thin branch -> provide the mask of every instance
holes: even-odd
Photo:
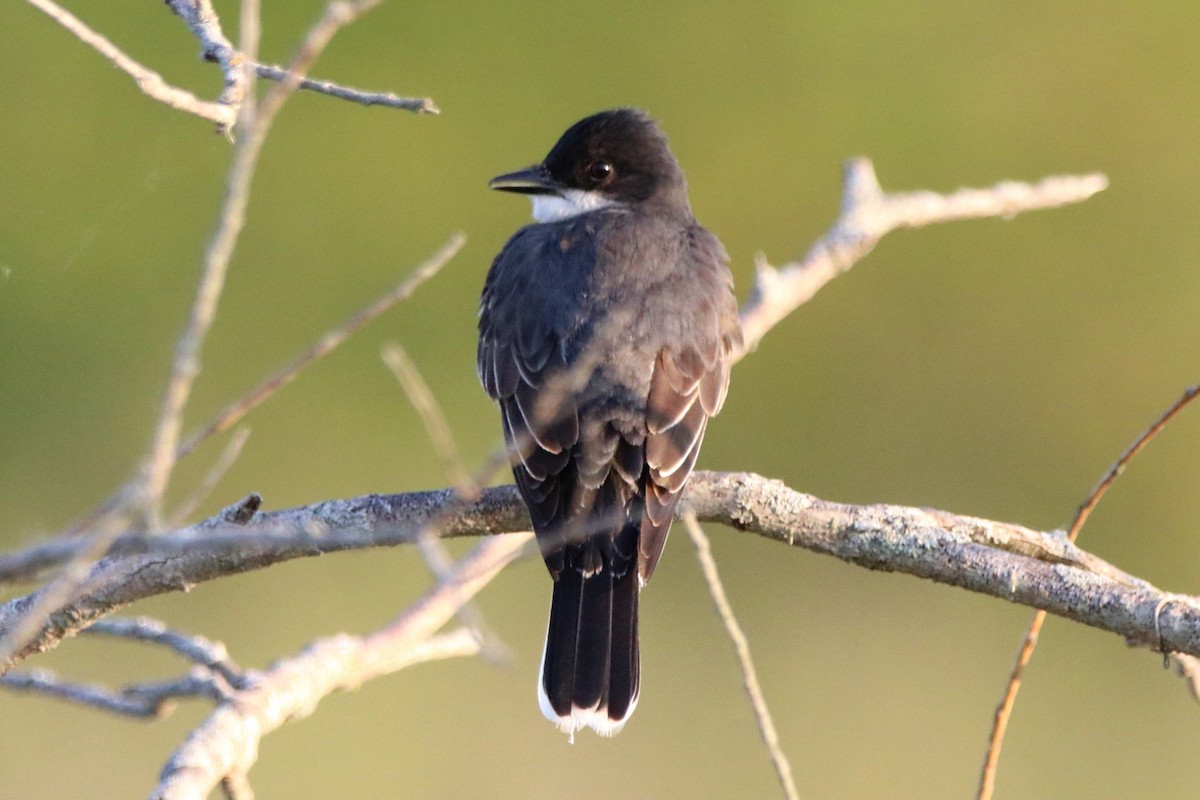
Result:
[[[168,7],[183,20],[193,35],[201,43],[201,58],[218,64],[223,78],[223,88],[217,103],[228,110],[228,120],[218,122],[218,132],[228,134],[240,116],[244,116],[248,110],[242,106],[245,101],[253,102],[253,95],[247,82],[253,77],[249,70],[244,69],[245,58],[236,50],[221,28],[220,21],[210,0],[165,0]],[[243,44],[252,43],[256,49],[258,29],[257,20],[253,20],[247,28],[244,15],[240,21],[243,26]],[[249,8],[246,12],[253,12],[256,8]],[[253,52],[249,55],[252,61],[255,56]]]
[[[168,523],[169,527],[177,528],[182,526],[186,521],[208,497],[236,462],[250,434],[248,426],[237,430],[231,437],[212,466],[206,474],[202,482],[180,506],[176,508]]]
[[[463,462],[441,407],[413,361],[398,343],[383,345],[381,356],[400,384],[410,403],[417,412],[447,475],[460,498],[467,499],[477,497],[480,487]],[[474,604],[468,603],[461,608],[458,615],[460,621],[479,636],[482,646],[481,655],[491,663],[510,663],[512,659],[511,651],[505,644],[487,625],[482,613]],[[416,540],[417,547],[433,574],[440,580],[445,579],[455,565],[452,558],[432,528],[422,529]]]
[[[753,350],[768,330],[815,294],[821,287],[865,257],[885,234],[901,228],[916,228],[949,221],[998,217],[1006,219],[1027,211],[1052,208],[1084,201],[1108,186],[1107,178],[1100,174],[1048,177],[1036,183],[1004,182],[985,189],[962,189],[946,195],[925,191],[885,193],[879,185],[870,159],[860,158],[848,161],[845,166],[841,214],[831,230],[811,247],[803,260],[775,268],[759,257],[755,284],[741,315],[746,351]]]
[[[111,546],[120,531],[115,529],[87,538],[74,540],[75,545],[58,574],[52,581],[33,594],[26,597],[27,603],[4,625],[0,625],[0,664],[8,663],[21,652],[26,649],[57,610],[63,608],[86,582],[96,563]],[[0,676],[7,670],[0,667]]]
[[[183,412],[200,369],[200,352],[214,319],[236,243],[244,224],[252,180],[265,137],[282,103],[281,97],[268,109],[265,105],[260,113],[255,113],[252,106],[242,106],[242,114],[251,116],[243,124],[244,135],[238,140],[227,179],[224,199],[212,239],[204,255],[202,274],[188,321],[176,344],[174,361],[137,497],[137,505],[143,516],[143,525],[152,530],[159,528],[161,502],[176,462]]]
[[[108,39],[52,0],[27,0],[31,5],[43,12],[132,78],[140,90],[149,97],[175,109],[215,123],[219,133],[229,134],[245,104],[253,104],[252,79],[254,75],[278,82],[288,77],[288,68],[256,62],[259,31],[258,2],[243,2],[240,23],[242,39],[240,50],[234,47],[224,33],[210,0],[166,0],[167,6],[182,19],[201,45],[201,58],[218,64],[223,78],[222,92],[216,101],[203,100],[190,92],[170,84],[158,73],[133,59]],[[306,77],[300,79],[296,88],[323,94],[367,106],[375,105],[427,114],[439,114],[440,110],[431,98],[403,97],[390,92],[373,92]]]
[[[212,242],[205,254],[203,272],[187,326],[178,340],[172,374],[168,383],[138,501],[147,528],[154,529],[159,526],[161,500],[175,465],[184,409],[200,367],[200,351],[214,318],[237,240],[244,223],[251,182],[267,133],[285,102],[298,87],[310,68],[338,30],[378,4],[379,0],[358,0],[354,2],[335,0],[327,5],[324,14],[308,32],[288,67],[286,78],[273,86],[256,110],[250,104],[242,106],[243,136],[238,140],[229,174],[224,202]],[[179,13],[177,6],[191,4],[173,0],[172,7]],[[197,0],[196,6],[207,5],[208,0]]]
[[[145,516],[145,526],[151,529],[159,527],[159,509],[169,480],[175,466],[183,412],[195,380],[201,368],[199,356],[202,345],[213,322],[236,241],[244,224],[251,180],[260,150],[262,138],[251,134],[240,140],[228,180],[224,204],[219,217],[216,231],[204,257],[203,273],[189,320],[177,343],[174,364],[163,402],[150,455],[147,461],[140,489],[139,505]]]
[[[280,661],[260,675],[258,680],[215,711],[170,758],[151,797],[160,800],[177,800],[206,797],[228,775],[245,775],[256,759],[260,739],[286,722],[309,715],[324,696],[339,689],[354,688],[371,679],[422,661],[475,654],[479,646],[475,637],[465,629],[435,637],[434,633],[453,617],[454,613],[519,554],[532,538],[530,534],[485,540],[461,561],[454,573],[383,629],[367,637],[339,636],[314,642],[297,655]]]
[[[463,464],[451,431],[439,404],[414,363],[398,343],[389,343],[381,347],[381,358],[393,373],[409,401],[416,411],[435,451],[442,463],[446,476],[461,497],[472,498],[478,495],[479,487]],[[453,566],[452,558],[431,529],[423,529],[417,540],[417,545],[428,567],[439,580],[448,576]]]
[[[256,116],[256,85],[257,73],[254,65],[258,60],[261,35],[261,0],[241,0],[239,11],[239,44],[240,52],[236,53],[229,64],[222,63],[222,69],[235,72],[234,81],[241,86],[238,97],[243,105],[238,109],[241,120],[253,120]],[[211,13],[212,19],[216,21],[216,13]],[[197,0],[207,4],[210,0]],[[208,11],[213,11],[210,5]]]
[[[40,694],[126,716],[141,718],[160,718],[170,713],[176,700],[187,698],[204,698],[218,704],[232,702],[238,694],[257,684],[257,674],[248,674],[231,660],[222,644],[167,628],[162,622],[147,618],[101,620],[82,633],[146,642],[164,646],[195,664],[182,678],[132,684],[115,691],[102,686],[68,681],[47,670],[37,670],[26,673],[13,672],[0,677],[0,685],[13,690]]]
[[[709,591],[719,616],[734,647],[742,674],[744,687],[757,721],[761,737],[767,749],[785,797],[789,800],[798,800],[799,796],[794,780],[790,763],[779,742],[778,734],[761,688],[753,662],[747,637],[737,620],[727,596],[711,551],[711,545],[694,514],[689,511],[684,513],[681,518],[697,551],[697,556]]]
[[[116,691],[97,685],[67,681],[51,671],[40,669],[27,672],[12,672],[0,677],[0,685],[10,690],[43,695],[125,716],[147,719],[160,719],[170,713],[177,699],[202,698],[219,702],[227,698],[226,690],[216,682],[213,675],[202,669],[193,669],[186,677],[159,682],[135,684]]]
[[[1018,655],[1005,686],[1005,690],[1000,703],[994,711],[993,722],[985,755],[985,759],[981,772],[977,798],[984,800],[991,798],[994,792],[999,759],[1007,729],[1023,678],[1025,669],[1029,663],[1036,648],[1038,640],[1046,618],[1046,613],[1039,609],[1034,615],[1024,635]]]
[[[27,0],[31,5],[45,13],[132,78],[140,90],[149,97],[175,109],[215,123],[220,134],[232,131],[243,104],[254,100],[244,65],[251,64],[253,73],[270,80],[282,81],[288,70],[282,66],[258,63],[255,56],[258,33],[257,3],[243,3],[240,25],[243,40],[240,49],[234,47],[222,30],[219,18],[209,0],[166,0],[167,6],[182,19],[201,45],[201,58],[218,64],[223,78],[222,92],[216,101],[203,100],[190,92],[170,84],[158,73],[131,58],[106,37],[91,28],[52,0]],[[340,85],[334,82],[304,78],[297,87],[367,106],[374,105],[435,115],[441,111],[430,98],[402,97],[390,92],[373,92]]]
[[[434,396],[415,365],[401,346],[396,343],[385,344],[381,351],[381,358],[393,373],[404,391],[410,403],[418,414],[447,476],[451,483],[469,492],[475,488],[472,477],[463,462],[449,426]]]
[[[253,410],[296,379],[302,371],[330,353],[366,325],[412,295],[421,285],[435,276],[463,247],[466,240],[462,233],[453,235],[432,255],[389,291],[327,332],[306,350],[277,372],[269,376],[244,395],[221,410],[207,423],[195,431],[179,445],[175,455],[176,461],[181,460],[207,439],[225,432],[242,420]],[[123,486],[93,511],[72,525],[62,536],[67,539],[74,539],[84,532],[98,529],[110,531],[118,513],[127,506],[138,489],[139,481],[135,480]],[[54,563],[23,560],[10,556],[0,558],[0,583],[23,579],[34,580]],[[176,528],[191,511],[187,514],[177,510],[172,525]]]
[[[127,55],[108,39],[92,29],[72,14],[50,0],[27,0],[32,5],[41,10],[132,78],[144,94],[174,109],[195,115],[215,123],[221,131],[229,129],[235,120],[237,112],[236,106],[229,103],[225,97],[235,95],[239,87],[228,86],[220,101],[214,102],[202,100],[190,92],[171,85],[158,73],[144,66]],[[179,2],[169,2],[170,5],[192,5]]]
[[[1190,387],[1150,426],[1137,437],[1098,482],[1084,502],[1079,507],[1068,533],[1068,539],[1074,542],[1084,524],[1103,496],[1131,462],[1151,440],[1157,436],[1167,424],[1200,394],[1200,383]]]
[[[307,76],[309,70],[338,31],[379,5],[382,0],[330,0],[318,21],[309,29],[283,75],[267,94],[261,103],[260,117],[270,123],[290,95],[299,88]]]
[[[996,776],[1004,739],[1026,669],[1036,649],[1041,631],[1046,619],[1046,611],[1038,609],[1027,628],[1015,663],[1010,673],[1001,702],[996,708],[977,793],[978,800],[990,800],[994,792]],[[1200,393],[1200,383],[1189,388],[1152,424],[1135,439],[1098,482],[1078,509],[1067,534],[1067,540],[1073,543],[1100,500],[1138,453],[1180,412]],[[1176,663],[1182,676],[1190,676],[1190,688],[1195,696],[1197,679],[1191,668],[1195,662],[1177,658]]]
[[[329,81],[304,78],[297,88],[328,95],[366,106],[380,106],[429,114],[440,114],[440,109],[431,98],[403,97],[390,92],[374,92],[346,86]],[[260,63],[255,65],[258,77],[281,82],[287,74],[287,70],[280,66]]]
[[[247,673],[232,660],[223,644],[198,635],[188,634],[169,628],[160,621],[145,617],[100,620],[80,632],[87,635],[127,639],[155,644],[166,647],[185,659],[218,675],[231,687],[240,687],[246,685],[249,679]]]
[[[200,443],[233,427],[252,410],[293,381],[307,367],[327,355],[372,321],[413,295],[420,286],[435,276],[463,247],[466,240],[462,233],[453,235],[431,256],[417,267],[391,290],[328,331],[285,367],[265,379],[252,390],[220,411],[206,424],[186,439],[180,446],[176,457],[181,458],[192,452]]]

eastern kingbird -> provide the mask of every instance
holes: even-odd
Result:
[[[586,726],[607,737],[619,732],[636,705],[639,691],[638,593],[656,568],[681,493],[695,462],[708,419],[719,411],[726,394],[732,353],[742,341],[725,248],[693,218],[683,174],[657,124],[639,110],[616,109],[585,118],[566,131],[541,164],[493,178],[490,188],[529,195],[537,223],[522,228],[509,240],[490,268],[481,297],[477,367],[485,391],[499,403],[515,481],[529,510],[541,552],[554,581],[538,698],[543,713],[569,735]]]

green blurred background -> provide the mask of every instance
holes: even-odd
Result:
[[[337,37],[313,74],[361,87],[434,97],[445,113],[433,118],[298,95],[283,112],[263,155],[248,216],[187,420],[190,429],[401,277],[457,229],[469,234],[466,250],[410,302],[369,327],[250,417],[253,436],[203,512],[259,490],[269,507],[446,485],[420,423],[377,354],[383,342],[402,342],[425,373],[472,465],[497,446],[499,422],[474,379],[475,304],[489,259],[529,213],[523,200],[486,191],[488,177],[539,160],[568,123],[606,106],[640,105],[661,120],[690,179],[696,215],[726,242],[743,298],[758,249],[777,263],[801,253],[835,218],[843,158],[872,156],[885,189],[948,189],[1062,172],[1106,171],[1113,186],[1092,201],[1067,209],[890,235],[868,259],[779,326],[735,372],[729,402],[707,439],[702,468],[758,471],[831,500],[925,505],[1047,528],[1064,525],[1093,482],[1136,434],[1200,375],[1195,342],[1199,303],[1200,6],[1192,0],[1155,3],[846,3],[388,3]],[[129,79],[27,4],[8,1],[0,14],[0,547],[30,544],[96,505],[129,475],[147,446],[174,344],[189,306],[232,148],[206,124],[144,98]],[[617,739],[568,742],[538,714],[533,690],[550,587],[542,565],[528,560],[506,571],[478,602],[517,660],[508,670],[473,660],[421,666],[325,701],[314,717],[267,737],[251,777],[260,797],[730,798],[776,796],[774,779],[685,536],[677,532],[643,604],[644,695],[635,719]],[[990,720],[1030,610],[902,576],[878,574],[715,528],[713,544],[805,797],[971,797]],[[999,798],[1198,796],[1200,710],[1158,657],[1099,632],[1051,619],[1017,708],[1000,769]],[[329,557],[212,583],[132,609],[225,641],[238,661],[257,667],[329,632],[373,630],[429,585],[425,568],[408,548]],[[0,693],[0,797],[142,797],[165,759],[207,710],[189,703],[164,722],[134,722],[42,699]],[[1084,546],[1169,590],[1197,594],[1200,411],[1178,419],[1119,482],[1083,533]],[[168,80],[214,97],[220,80],[182,24],[160,4],[89,0],[70,7]],[[34,662],[76,677],[117,683],[178,673],[172,658],[134,645],[77,640]],[[267,3],[262,57],[282,62],[321,4]],[[224,444],[213,440],[182,464],[171,499],[184,499]],[[217,3],[232,36],[236,4]]]

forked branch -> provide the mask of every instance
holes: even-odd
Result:
[[[53,0],[27,0],[30,4],[43,12],[132,78],[140,90],[149,97],[170,107],[215,123],[218,132],[229,133],[233,128],[250,89],[245,67],[248,60],[257,77],[283,82],[288,76],[288,69],[277,65],[260,63],[253,57],[236,48],[223,32],[220,20],[210,0],[165,0],[168,7],[181,18],[201,45],[201,57],[218,65],[223,81],[222,90],[216,100],[205,100],[188,91],[172,85],[157,72],[130,57],[111,41]],[[367,106],[374,105],[436,115],[440,110],[430,98],[403,97],[390,92],[365,91],[331,82],[304,77],[298,79],[296,88],[312,91]],[[347,8],[358,4],[339,3]]]

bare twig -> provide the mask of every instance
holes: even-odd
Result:
[[[273,86],[256,111],[251,104],[242,106],[244,134],[238,141],[228,179],[224,203],[218,218],[217,228],[204,259],[204,268],[189,321],[178,341],[175,359],[138,498],[147,527],[153,529],[159,526],[161,499],[176,462],[183,411],[200,368],[199,354],[213,320],[237,239],[243,226],[251,182],[267,133],[286,100],[298,87],[309,69],[338,30],[378,4],[379,0],[335,1],[327,5],[324,14],[309,31],[289,66],[285,78]],[[179,5],[192,5],[181,0],[173,0],[172,7],[180,14]],[[207,5],[207,0],[199,0],[198,5]]]
[[[160,621],[145,617],[100,620],[82,631],[83,634],[127,639],[156,644],[166,647],[182,657],[220,676],[228,685],[236,688],[246,685],[249,679],[246,672],[230,658],[224,645],[201,636],[189,634],[169,628]]]
[[[51,671],[42,669],[25,672],[12,672],[0,677],[0,685],[11,690],[39,694],[117,714],[139,718],[161,718],[170,712],[176,699],[201,698],[219,702],[227,698],[227,691],[205,670],[197,668],[182,678],[159,682],[135,684],[116,691],[98,685],[72,682],[63,679]]]
[[[480,487],[462,461],[452,433],[439,404],[416,366],[398,343],[383,345],[381,356],[394,375],[419,416],[450,481],[460,498],[469,499],[477,497]],[[482,614],[474,604],[469,603],[460,608],[458,619],[479,636],[482,646],[481,654],[492,663],[511,663],[511,652],[501,639],[488,628]],[[416,539],[416,543],[427,565],[438,579],[446,579],[455,564],[432,528],[422,529]]]
[[[263,138],[252,133],[239,140],[227,183],[225,200],[212,241],[205,254],[203,272],[189,321],[177,344],[174,364],[163,402],[151,452],[146,464],[138,500],[148,528],[158,528],[161,501],[176,461],[183,411],[200,368],[199,352],[213,321],[237,238],[243,226],[251,181]]]
[[[250,391],[218,412],[210,421],[195,431],[179,445],[175,455],[177,461],[188,455],[207,439],[230,429],[278,391],[293,382],[303,370],[331,352],[366,325],[412,295],[424,283],[436,275],[461,249],[466,237],[459,233],[451,236],[442,247],[385,294],[326,333],[283,368],[266,378]],[[136,480],[123,486],[97,508],[74,524],[62,536],[71,539],[86,531],[97,529],[107,522],[105,529],[111,529],[116,516],[129,502],[139,485]],[[32,579],[52,564],[27,562],[18,564],[11,558],[0,560],[0,583],[21,578]],[[178,526],[188,514],[177,511],[172,526]]]
[[[237,239],[243,226],[252,178],[267,132],[288,97],[337,30],[377,4],[378,0],[361,0],[357,2],[332,2],[310,31],[289,67],[288,78],[272,87],[257,112],[253,103],[240,104],[244,134],[237,144],[227,180],[225,197],[214,235],[205,255],[202,274],[188,322],[177,343],[174,362],[149,454],[135,492],[117,494],[134,499],[140,517],[139,526],[152,531],[161,528],[161,507],[163,495],[176,463],[183,411],[200,368],[199,354],[214,317]],[[55,607],[71,596],[83,581],[92,559],[107,549],[120,530],[115,528],[96,532],[85,548],[78,550],[61,573],[27,610],[27,618],[0,634],[0,662],[7,662],[13,654],[27,648],[27,640]],[[208,0],[169,0],[170,7],[189,22],[207,30],[220,28]],[[253,48],[256,44],[251,38],[246,45]],[[246,69],[249,81],[253,71]]]
[[[231,128],[238,110],[231,100],[242,88],[227,84],[226,91],[218,102],[205,101],[187,91],[168,84],[160,74],[142,65],[127,55],[108,39],[90,28],[86,24],[51,0],[27,0],[32,5],[41,10],[132,78],[143,93],[177,110],[192,114],[213,122],[223,131]],[[168,4],[174,7],[194,4],[175,1]]]
[[[994,713],[992,728],[981,774],[977,797],[981,800],[990,800],[994,792],[996,773],[1006,731],[1018,695],[1025,670],[1036,649],[1041,630],[1046,620],[1046,611],[1039,609],[1032,618],[1006,685],[1004,694]],[[1200,393],[1200,383],[1191,387],[1154,422],[1136,438],[1099,481],[1078,509],[1066,537],[1069,542],[1074,542],[1091,513],[1104,495],[1136,455],[1184,408]],[[1181,675],[1188,676],[1195,662],[1186,660],[1191,656],[1175,660]],[[1192,672],[1190,688],[1195,696],[1196,676]]]
[[[466,240],[462,234],[454,234],[431,256],[385,294],[326,333],[285,367],[265,379],[252,390],[217,413],[213,419],[186,439],[179,447],[177,458],[181,458],[193,451],[204,440],[227,430],[280,389],[288,385],[308,366],[327,355],[366,325],[410,297],[424,283],[433,277],[461,250]]]
[[[367,637],[339,636],[314,642],[297,655],[276,663],[251,686],[217,709],[170,758],[152,797],[161,800],[202,799],[228,775],[245,775],[256,759],[260,738],[290,720],[309,715],[323,697],[338,689],[353,688],[366,681],[424,660],[476,654],[479,642],[465,629],[439,636],[432,635],[454,616],[455,612],[518,555],[531,538],[530,534],[486,540],[463,559],[454,573],[386,627]]]
[[[261,105],[260,116],[269,122],[278,112],[289,96],[301,86],[309,70],[338,31],[380,4],[381,0],[331,0],[326,5],[323,14],[309,30],[282,76],[267,94]]]
[[[162,498],[176,463],[183,412],[200,369],[200,350],[214,319],[229,265],[244,222],[253,176],[266,135],[288,92],[280,92],[282,85],[294,89],[294,81],[275,86],[268,96],[273,102],[256,112],[252,104],[241,106],[244,135],[238,140],[227,179],[225,195],[213,237],[204,255],[202,274],[188,322],[177,342],[173,366],[137,498],[145,527],[152,530],[159,527]],[[171,6],[180,14],[180,7],[193,5],[178,0]]]
[[[1137,454],[1179,413],[1200,394],[1200,383],[1190,387],[1150,426],[1132,443],[1110,468],[1093,489],[1086,500],[1080,505],[1068,533],[1068,539],[1073,542],[1077,537],[1082,527],[1100,500]]]
[[[223,62],[221,56],[216,57],[224,72],[232,72],[234,85],[241,87],[235,101],[240,100],[239,116],[242,121],[253,121],[256,116],[256,93],[255,86],[257,74],[255,67],[258,58],[261,33],[261,0],[243,0],[240,4],[239,19],[240,52],[233,55],[228,62]],[[210,4],[208,10],[215,25],[216,17]],[[210,0],[187,0],[190,2],[208,4]]]
[[[390,92],[375,92],[357,89],[328,81],[304,78],[297,88],[328,95],[367,106],[380,106],[430,114],[439,114],[440,110],[431,98],[403,97]],[[258,77],[280,82],[286,76],[287,70],[281,66],[260,63],[255,65]]]
[[[217,103],[228,110],[228,120],[218,122],[218,132],[229,134],[240,115],[245,117],[246,111],[242,103],[248,100],[253,104],[253,92],[248,83],[253,77],[252,73],[244,68],[246,58],[239,54],[222,30],[219,19],[210,0],[166,0],[167,6],[182,19],[201,45],[201,58],[219,65],[224,85]],[[256,1],[248,8],[243,5],[243,13],[239,21],[242,25],[243,45],[250,44],[249,61],[254,61],[259,29]],[[254,16],[247,25],[247,15]]]
[[[11,673],[0,677],[0,683],[14,690],[38,693],[124,715],[145,718],[159,718],[170,712],[175,699],[198,697],[220,702],[229,698],[235,690],[249,686],[253,679],[231,660],[222,644],[170,629],[159,621],[142,617],[138,618],[102,620],[83,630],[84,634],[142,641],[165,646],[193,663],[195,667],[184,677],[163,681],[132,684],[116,691],[97,685],[69,682],[46,670],[35,670],[28,673]]]
[[[243,2],[240,17],[241,47],[236,49],[225,35],[210,0],[166,0],[168,7],[181,18],[200,43],[202,57],[219,65],[223,80],[222,92],[216,101],[203,100],[186,90],[171,85],[159,74],[131,58],[102,34],[98,33],[52,0],[27,0],[30,4],[45,13],[132,78],[144,94],[174,109],[200,117],[216,124],[218,132],[229,133],[233,128],[243,104],[255,102],[248,72],[273,81],[283,81],[289,72],[285,67],[256,62],[259,19],[257,2]],[[402,97],[390,92],[370,92],[322,80],[304,78],[299,81],[298,88],[369,106],[374,105],[436,115],[440,110],[430,98]]]
[[[761,688],[753,662],[748,641],[732,610],[711,551],[711,545],[694,514],[688,511],[681,518],[695,546],[705,581],[719,616],[734,647],[742,674],[744,687],[757,721],[760,733],[774,767],[784,795],[789,800],[798,800],[799,796],[794,780],[790,764],[779,742],[778,734]]]
[[[117,534],[116,530],[86,539],[77,539],[73,549],[55,579],[27,598],[27,601],[6,625],[0,625],[0,665],[8,662],[17,654],[29,646],[30,641],[45,624],[48,618],[69,601],[86,579],[94,564],[110,547]],[[7,671],[0,666],[0,675]]]
[[[115,691],[99,685],[68,681],[47,670],[34,670],[27,673],[11,672],[0,677],[0,684],[12,690],[42,694],[114,713],[141,718],[160,718],[171,712],[175,700],[183,698],[205,698],[219,703],[230,698],[235,691],[251,686],[254,678],[231,660],[222,644],[167,628],[162,622],[143,617],[139,618],[101,620],[80,632],[89,635],[126,639],[162,645],[193,663],[194,667],[184,677],[160,681],[135,683]]]
[[[381,347],[381,358],[393,373],[411,404],[417,412],[446,473],[459,496],[468,499],[478,496],[479,488],[461,460],[455,441],[440,407],[416,366],[398,343],[389,343]],[[416,542],[428,566],[438,579],[444,579],[453,568],[453,560],[431,529],[422,529]]]
[[[381,348],[381,357],[397,379],[413,407],[418,413],[434,448],[451,483],[469,493],[478,488],[473,485],[473,479],[463,463],[449,426],[434,396],[418,370],[403,348],[398,343],[388,343]]]
[[[175,511],[168,523],[168,527],[177,528],[183,525],[186,521],[209,496],[237,460],[250,434],[248,426],[235,431],[206,475],[200,485],[192,493]]]
[[[828,281],[851,268],[874,248],[880,238],[891,231],[965,219],[1009,218],[1023,212],[1060,206],[1084,201],[1107,186],[1107,178],[1101,174],[1049,177],[1034,184],[1005,182],[986,189],[964,189],[945,195],[926,191],[883,193],[869,158],[850,159],[845,165],[841,214],[832,229],[811,247],[803,260],[775,268],[759,257],[755,284],[741,315],[746,352],[753,349],[769,329],[814,295]]]

